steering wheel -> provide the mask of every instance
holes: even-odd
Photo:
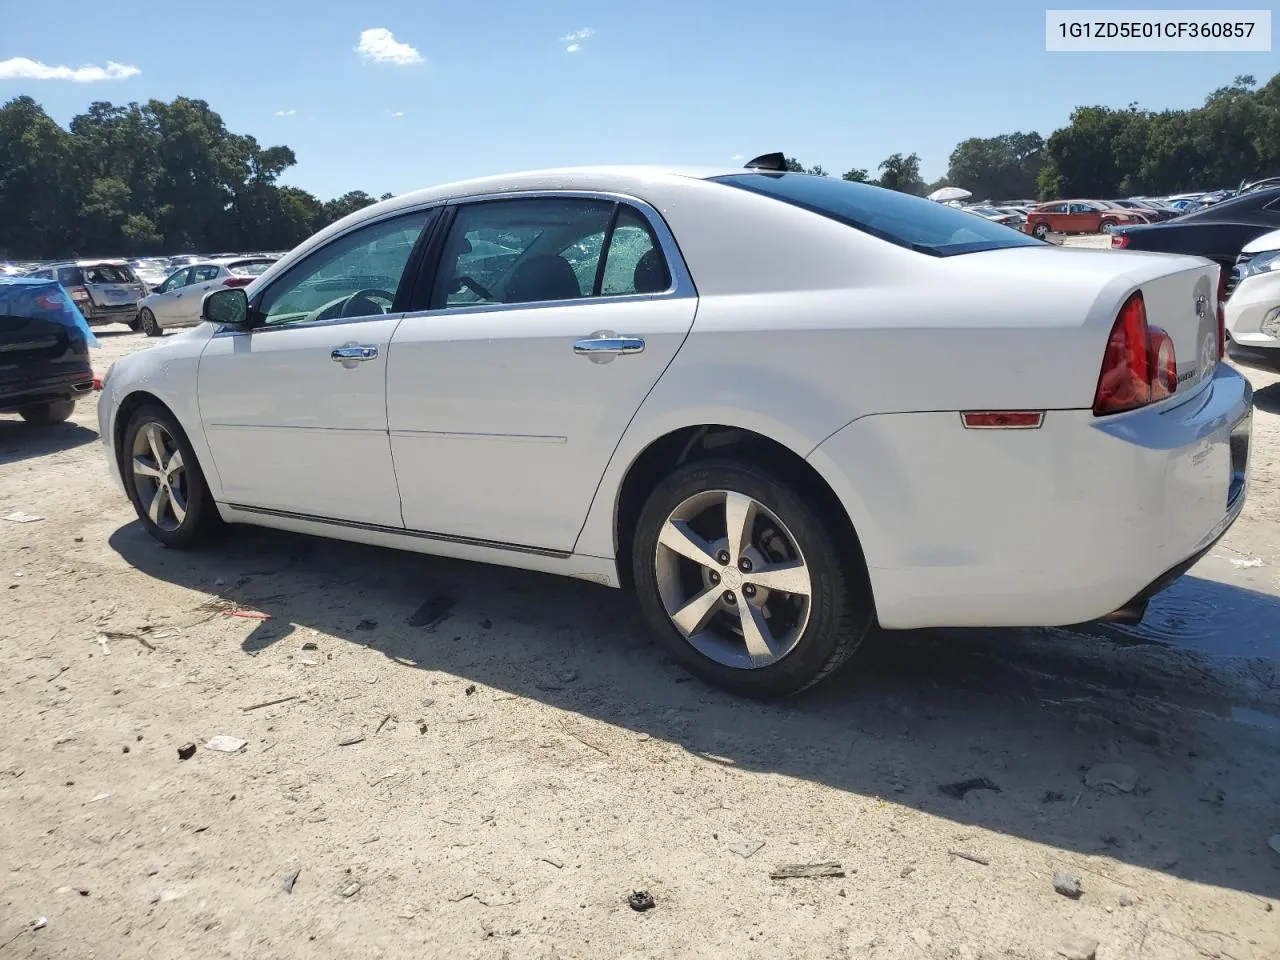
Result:
[[[484,300],[492,302],[497,302],[497,298],[486,288],[477,281],[469,276],[460,276],[455,279],[459,285],[458,290],[463,286],[468,287]]]
[[[386,313],[388,309],[375,302],[374,297],[387,301],[388,307],[395,302],[395,294],[379,288],[365,288],[355,292],[344,302],[339,312],[339,316],[345,318],[363,316],[380,313]],[[366,310],[366,306],[374,308]]]

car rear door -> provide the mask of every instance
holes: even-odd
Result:
[[[675,355],[693,323],[697,300],[691,279],[663,219],[644,203],[575,193],[470,202],[453,208],[428,265],[421,310],[408,312],[394,335],[388,372],[388,422],[406,527],[414,531],[489,545],[559,552],[571,552],[605,467],[632,416]]]

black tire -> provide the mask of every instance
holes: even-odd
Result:
[[[36,425],[50,425],[65,421],[71,417],[75,406],[75,400],[71,398],[27,406],[19,409],[19,413],[23,420]]]
[[[158,323],[152,311],[147,308],[143,308],[138,315],[138,323],[141,330],[151,337],[160,337],[164,335],[164,330]]]
[[[1051,232],[1047,224],[1042,222],[1036,224],[1033,229],[1033,235],[1039,239],[1045,239],[1050,232]]]
[[[1116,221],[1108,219],[1104,219],[1100,224],[1100,233],[1110,235],[1117,225]]]
[[[845,524],[815,506],[813,498],[802,494],[795,486],[750,463],[710,458],[680,467],[659,483],[646,502],[636,526],[631,559],[635,584],[642,613],[655,636],[675,660],[701,679],[739,695],[763,699],[793,695],[822,680],[843,664],[858,647],[874,619],[873,603],[863,562],[856,544],[838,534]],[[746,669],[727,666],[698,651],[672,622],[660,593],[655,558],[660,530],[677,507],[696,494],[719,490],[734,491],[756,500],[787,527],[808,567],[812,586],[808,620],[793,649],[769,665]]]
[[[131,330],[136,332],[140,330],[140,325],[138,316],[136,316],[128,322],[128,326]]]
[[[130,499],[141,522],[151,536],[167,547],[180,549],[194,547],[208,540],[223,524],[196,456],[183,429],[170,411],[163,406],[147,404],[133,413],[125,430],[120,456],[121,473]],[[163,529],[150,519],[146,506],[142,501],[132,467],[134,445],[138,434],[147,424],[155,422],[160,425],[181,452],[185,476],[186,516],[174,530]]]

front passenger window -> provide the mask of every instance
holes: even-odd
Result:
[[[370,224],[353,231],[311,253],[282,276],[267,289],[256,307],[266,325],[275,325],[383,315],[391,311],[411,254],[433,211],[423,210]]]

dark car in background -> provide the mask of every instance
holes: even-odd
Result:
[[[1245,245],[1263,234],[1280,228],[1280,186],[1254,190],[1162,223],[1115,229],[1110,242],[1116,248],[1200,256],[1216,261],[1221,267],[1219,299],[1225,300],[1233,288],[1232,270]]]
[[[63,289],[57,283],[23,278],[0,278],[0,412],[16,412],[25,420],[38,424],[50,424],[66,420],[71,416],[77,398],[93,389],[94,380],[88,352],[90,334]]]

